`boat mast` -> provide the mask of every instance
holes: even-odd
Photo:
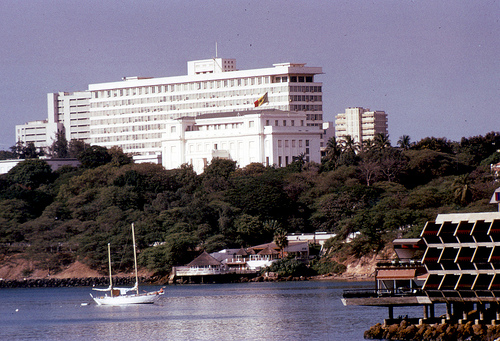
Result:
[[[132,234],[133,242],[134,260],[135,269],[136,285],[135,284],[136,288],[137,295],[139,295],[138,280],[137,260],[136,249],[135,236],[134,227],[134,223],[132,223]]]
[[[110,286],[110,294],[112,298],[113,296],[113,291],[112,276],[111,261],[110,244],[109,242],[108,244],[108,260],[109,268]]]

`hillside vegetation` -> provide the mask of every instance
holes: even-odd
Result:
[[[107,262],[107,243],[111,243],[114,267],[118,272],[129,269],[132,262],[130,223],[135,222],[140,264],[160,275],[167,273],[172,266],[188,263],[202,250],[209,252],[231,247],[248,246],[271,241],[276,234],[284,229],[289,232],[333,231],[339,235],[328,243],[331,252],[360,256],[380,250],[394,238],[418,236],[426,221],[434,219],[437,213],[461,211],[494,211],[498,208],[487,203],[498,184],[490,170],[490,164],[500,162],[500,134],[492,132],[486,135],[467,138],[455,143],[442,138],[427,138],[412,144],[407,136],[400,137],[397,148],[391,146],[387,136],[380,135],[372,142],[360,146],[349,139],[341,144],[331,139],[321,164],[307,163],[301,155],[285,168],[266,167],[256,163],[237,170],[234,161],[216,159],[198,176],[188,164],[173,170],[166,170],[160,165],[132,163],[130,158],[119,150],[88,146],[77,153],[83,165],[79,168],[64,167],[55,172],[42,160],[34,158],[25,160],[0,178],[0,247],[3,254],[22,253],[38,267],[48,269],[52,273],[77,260],[97,270],[105,269]],[[335,264],[322,260],[315,265],[319,272],[335,271]],[[340,243],[353,232],[360,232],[350,244]]]

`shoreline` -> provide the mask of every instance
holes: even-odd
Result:
[[[81,277],[59,278],[55,277],[37,278],[11,279],[0,279],[0,288],[23,288],[76,287],[103,286],[109,286],[109,277],[105,276],[97,277]],[[241,278],[230,283],[261,282],[302,281],[323,281],[360,282],[373,280],[373,277],[369,275],[322,275],[307,277],[297,277],[267,278],[260,276],[250,279],[245,279]],[[141,276],[138,282],[148,285],[169,285],[165,278]],[[133,285],[135,281],[135,277],[131,276],[118,276],[113,278],[114,285]],[[183,285],[182,282],[170,285]]]

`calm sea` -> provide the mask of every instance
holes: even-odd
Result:
[[[343,289],[370,288],[374,285],[369,282],[299,282],[222,284],[167,286],[166,293],[157,304],[119,307],[96,306],[90,296],[91,288],[0,289],[0,340],[290,340],[363,340],[363,333],[371,326],[387,317],[387,309],[372,307],[344,307],[340,300]],[[408,314],[408,310],[398,310],[394,314]],[[160,287],[149,287],[143,289],[156,290]],[[413,308],[414,314],[422,313]]]

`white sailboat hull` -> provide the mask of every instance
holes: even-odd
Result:
[[[114,296],[112,297],[107,295],[100,297],[95,297],[91,295],[95,302],[99,305],[111,305],[115,306],[137,304],[151,304],[155,303],[158,298],[161,295],[157,293],[146,293],[148,294],[130,295]]]

